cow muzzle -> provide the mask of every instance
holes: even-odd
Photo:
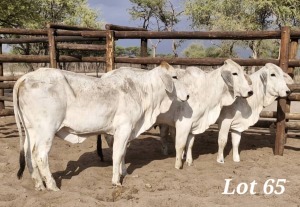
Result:
[[[248,91],[241,94],[240,96],[243,98],[247,98],[253,95],[254,94],[253,90],[248,90]]]
[[[248,97],[252,96],[253,95],[253,91],[252,90],[248,92]]]
[[[188,100],[189,99],[189,95],[186,95],[186,98],[181,98],[177,97],[179,101],[184,102]]]

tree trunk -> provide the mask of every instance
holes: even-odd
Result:
[[[255,40],[253,41],[252,42],[252,46],[249,47],[252,49],[252,58],[254,59],[258,59],[258,42],[259,41]],[[256,66],[252,66],[251,69],[251,74],[253,74],[256,70],[257,67]]]
[[[152,57],[156,57],[156,47],[158,46],[152,45]]]

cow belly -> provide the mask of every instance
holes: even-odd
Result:
[[[114,113],[108,110],[104,111],[102,110],[98,110],[91,108],[81,108],[83,109],[73,110],[68,110],[65,120],[63,122],[61,127],[64,127],[69,128],[70,133],[75,134],[95,134],[104,132],[105,133],[109,133],[111,132],[113,127]]]
[[[63,128],[57,132],[56,135],[57,136],[62,139],[64,139],[64,140],[74,144],[83,143],[81,142],[85,141],[86,137],[82,136],[81,136],[74,134],[69,133],[69,131],[65,128]]]

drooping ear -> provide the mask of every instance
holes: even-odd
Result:
[[[247,79],[248,85],[252,85],[252,81],[249,75],[245,74],[245,76],[244,74],[246,81]]]
[[[222,70],[221,73],[221,75],[224,81],[229,87],[233,87],[233,80],[232,75],[230,71]]]
[[[234,97],[236,96],[234,89],[234,86],[233,79],[232,75],[230,71],[222,70],[221,73],[221,75],[224,81],[228,87],[228,89],[231,95]]]
[[[294,82],[292,78],[291,78],[289,74],[285,73],[283,73],[284,81],[285,79],[286,84],[293,84]]]
[[[168,73],[173,70],[173,72],[175,72],[174,68],[166,62],[164,61],[162,61],[160,65],[161,68],[163,72],[160,75],[160,77],[162,81],[165,86],[165,89],[170,93],[174,92],[173,91],[173,82],[172,78]]]
[[[261,81],[262,81],[264,86],[268,85],[267,84],[267,78],[268,74],[267,71],[264,70],[261,74],[260,77]]]
[[[173,88],[174,86],[172,78],[168,74],[164,73],[163,72],[160,76],[161,79],[164,85],[166,90],[170,93],[174,92],[173,91]]]

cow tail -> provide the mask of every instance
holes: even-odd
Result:
[[[98,135],[97,138],[97,153],[100,158],[100,159],[103,163],[104,160],[102,148],[102,142],[101,135]]]
[[[15,83],[13,90],[13,101],[14,111],[16,123],[18,129],[20,141],[20,146],[19,165],[19,169],[17,175],[18,179],[21,179],[24,171],[26,162],[25,159],[24,144],[24,140],[21,125],[21,123],[22,115],[19,108],[18,97],[18,92],[20,84],[25,80],[22,78]]]

